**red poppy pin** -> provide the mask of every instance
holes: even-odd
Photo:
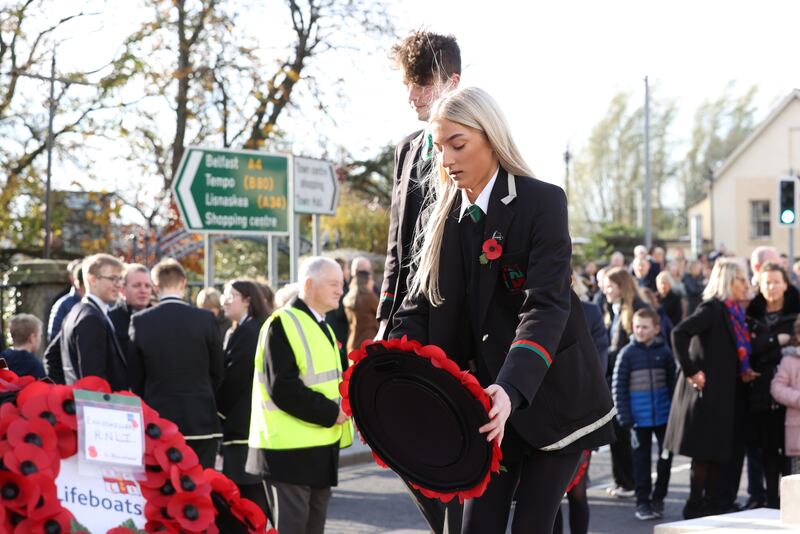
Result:
[[[483,242],[482,249],[482,253],[479,259],[480,263],[484,265],[499,258],[502,254],[503,249],[501,244],[502,240],[502,235],[498,232],[494,232],[491,238]]]

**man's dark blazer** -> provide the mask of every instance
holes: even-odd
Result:
[[[129,351],[129,331],[130,321],[133,311],[125,302],[121,302],[116,306],[109,310],[109,317],[115,329],[115,332],[121,348],[126,355]]]
[[[511,425],[528,444],[541,450],[557,450],[577,441],[584,449],[601,445],[614,439],[610,424],[615,411],[580,303],[570,287],[571,243],[567,226],[566,196],[560,188],[529,177],[515,177],[516,198],[508,201],[509,183],[507,172],[501,168],[490,196],[485,223],[484,240],[497,236],[503,249],[500,258],[485,265],[479,265],[477,326],[472,345],[485,364],[492,381],[515,389],[522,402],[509,419]],[[406,298],[396,317],[391,339],[406,335],[411,339],[439,346],[464,369],[470,368],[469,355],[457,354],[463,332],[466,285],[458,226],[461,195],[457,194],[445,225],[439,264],[439,286],[444,302],[435,308],[424,297]]]
[[[236,328],[229,336],[223,351],[225,367],[223,380],[217,392],[217,410],[224,418],[223,425],[223,442],[247,442],[249,433],[253,376],[254,378],[254,361],[260,330],[263,322],[256,319],[248,318],[245,322]]]
[[[128,369],[125,355],[120,347],[112,326],[107,316],[91,299],[85,297],[72,308],[62,323],[61,334],[61,356],[65,381],[70,384],[76,380],[85,376],[98,376],[108,381],[113,391],[129,389]]]
[[[386,335],[391,330],[393,317],[398,310],[407,292],[407,279],[409,271],[408,255],[413,242],[414,232],[424,201],[424,193],[419,181],[421,154],[424,138],[424,130],[420,130],[406,137],[396,146],[394,164],[395,168],[390,215],[390,220],[383,280],[380,295],[380,301],[377,314],[378,320],[389,320]]]
[[[133,314],[129,330],[130,343],[129,368],[132,390],[142,398],[163,417],[175,422],[184,435],[191,438],[200,439],[222,437],[215,399],[215,391],[223,379],[223,361],[219,330],[213,314],[209,311],[193,307],[178,298],[168,297],[152,307]]]

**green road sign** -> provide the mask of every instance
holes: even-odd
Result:
[[[189,231],[198,232],[288,234],[290,217],[289,157],[254,151],[187,147],[183,155],[173,189],[183,221]]]

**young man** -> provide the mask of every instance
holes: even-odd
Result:
[[[44,378],[45,374],[44,368],[41,362],[34,354],[41,344],[43,324],[37,317],[29,314],[20,314],[12,317],[9,322],[9,329],[12,340],[13,346],[0,352],[0,358],[5,359],[8,368],[19,376],[32,376],[38,379]]]
[[[123,282],[122,276],[123,264],[113,256],[106,254],[96,254],[85,259],[82,264],[82,271],[86,293],[82,300],[72,308],[64,320],[60,334],[61,359],[64,379],[68,385],[85,376],[98,376],[108,381],[113,391],[125,390],[129,387],[126,357],[116,337],[113,326],[108,315],[109,307],[115,303],[119,295],[119,289]]]
[[[119,343],[126,355],[129,349],[129,336],[128,332],[132,314],[150,306],[153,293],[153,288],[148,269],[142,264],[130,264],[126,266],[123,276],[124,283],[120,290],[122,301],[109,311],[109,316],[114,327]]]
[[[618,411],[617,418],[623,428],[633,427],[635,433],[633,441],[635,490],[637,502],[635,516],[642,521],[663,517],[663,502],[667,492],[673,454],[663,449],[663,444],[675,381],[676,367],[672,354],[659,336],[659,315],[648,307],[635,312],[633,320],[634,333],[630,342],[619,353],[614,371],[612,387],[615,404]],[[658,444],[657,481],[651,495],[651,444],[655,434]]]
[[[262,328],[255,356],[255,378],[248,444],[250,448],[246,468],[249,473],[265,475],[270,488],[276,526],[282,534],[323,534],[331,488],[338,483],[339,449],[351,445],[353,436],[352,424],[340,407],[339,387],[342,369],[339,352],[332,328],[325,320],[325,313],[337,308],[342,294],[343,272],[339,265],[331,259],[317,256],[306,259],[299,267],[299,296],[272,315]]]
[[[425,201],[424,179],[433,155],[432,137],[423,129],[410,134],[399,143],[395,150],[395,167],[386,260],[377,317],[381,324],[375,339],[386,339],[392,328],[393,319],[407,292],[409,265],[417,222]],[[455,38],[426,31],[415,31],[393,47],[393,59],[403,72],[403,82],[407,89],[408,102],[421,122],[429,119],[431,105],[442,94],[457,87],[460,81],[461,71],[460,50]],[[454,500],[446,506],[438,500],[427,498],[409,486],[412,497],[431,528],[437,534],[444,532],[461,532],[461,506]]]
[[[386,338],[392,327],[392,320],[407,292],[408,265],[416,224],[425,199],[424,187],[421,181],[427,172],[433,149],[432,142],[425,130],[418,130],[402,140],[395,149],[395,167],[387,251],[379,308],[377,316],[382,325],[376,338]],[[428,121],[431,104],[444,92],[456,88],[460,82],[461,66],[460,50],[455,38],[424,31],[417,31],[412,33],[392,48],[395,63],[403,69],[403,81],[407,88],[408,101],[420,121]]]
[[[216,411],[215,392],[223,378],[223,364],[222,347],[216,322],[211,311],[194,308],[183,300],[187,284],[186,274],[180,264],[171,259],[160,261],[152,270],[152,280],[159,298],[158,305],[133,314],[129,330],[130,344],[129,364],[131,389],[164,417],[176,423],[204,467],[213,469],[222,430]]]

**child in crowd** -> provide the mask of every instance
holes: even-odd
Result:
[[[649,308],[641,308],[633,314],[633,335],[629,343],[623,348],[618,356],[613,373],[612,388],[614,399],[618,412],[617,416],[620,426],[634,429],[632,440],[634,463],[635,493],[637,499],[635,516],[642,521],[663,517],[664,501],[668,487],[673,454],[663,448],[664,439],[676,374],[676,366],[672,354],[661,338],[658,313]],[[653,434],[658,444],[657,478],[654,491],[652,488],[651,471],[651,450]]]
[[[791,460],[791,474],[800,474],[800,316],[794,324],[794,334],[791,344],[782,348],[782,358],[776,374],[771,383],[771,394],[776,401],[786,407],[785,422],[785,455]]]
[[[43,325],[41,320],[31,314],[21,314],[11,317],[9,323],[9,329],[12,340],[13,346],[0,352],[0,358],[5,359],[7,367],[19,376],[29,375],[38,379],[45,378],[45,371],[41,360],[35,356],[34,352],[38,350],[41,343]]]

